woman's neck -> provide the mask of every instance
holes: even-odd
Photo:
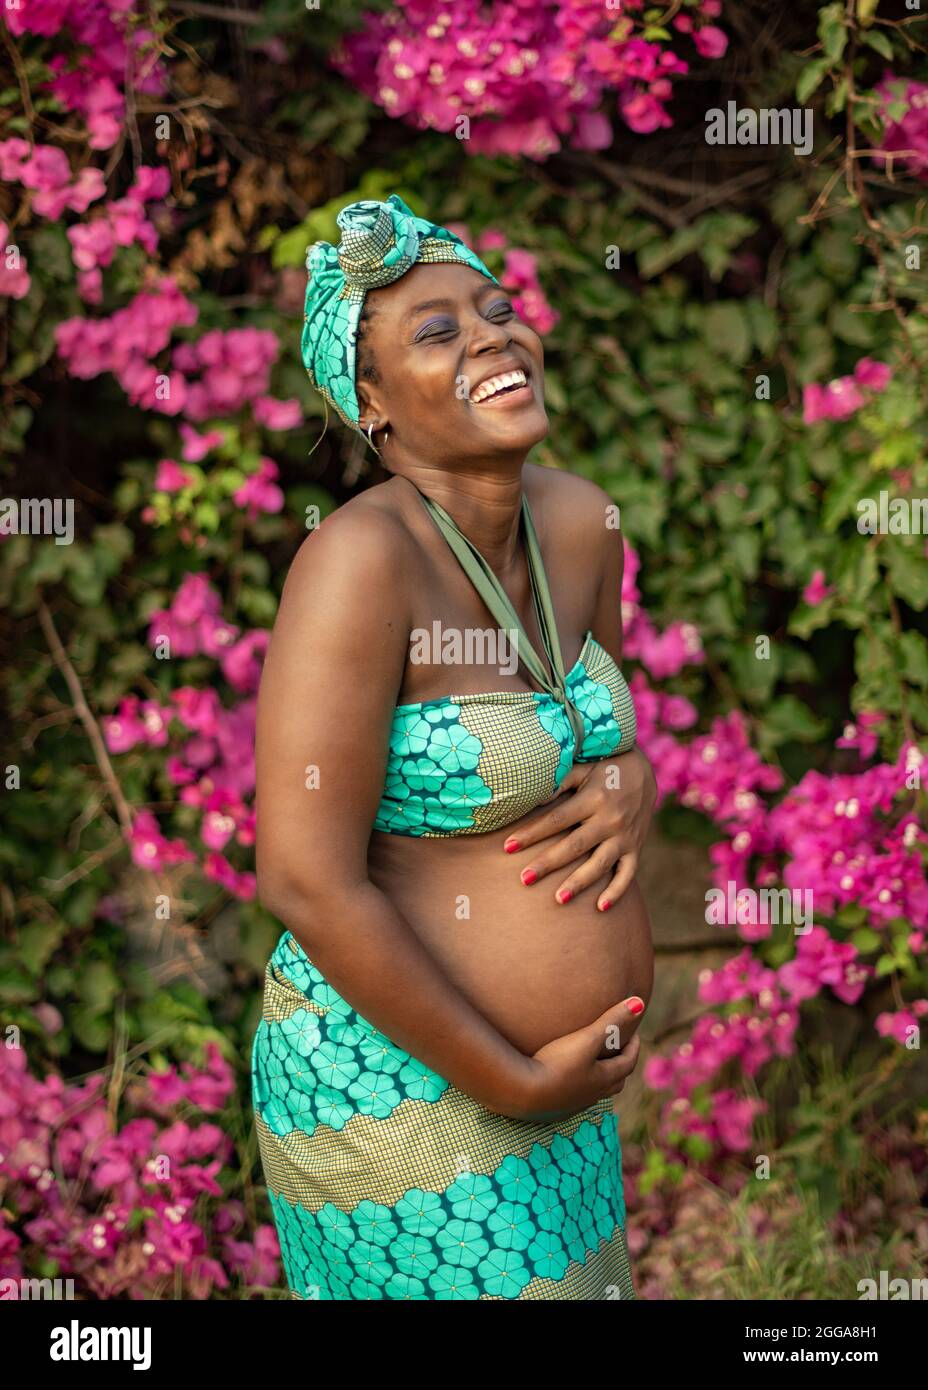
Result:
[[[410,463],[397,475],[405,478],[419,490],[446,510],[463,533],[481,553],[497,574],[504,574],[515,566],[520,555],[519,536],[522,495],[522,463],[491,473],[481,471],[451,470]]]

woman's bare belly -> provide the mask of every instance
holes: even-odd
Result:
[[[653,956],[649,920],[638,884],[634,881],[614,907],[602,914],[595,902],[612,875],[605,875],[565,905],[558,904],[553,895],[572,869],[586,860],[585,855],[527,887],[520,880],[521,871],[556,837],[514,854],[504,853],[503,842],[517,831],[517,823],[497,832],[448,838],[413,837],[374,832],[369,849],[369,877],[384,892],[462,992],[513,1045],[529,1055],[548,1042],[595,1020],[604,1010],[635,993],[648,1002],[653,982]]]

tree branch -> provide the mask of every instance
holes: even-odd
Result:
[[[84,727],[100,772],[114,803],[123,831],[127,838],[132,834],[132,813],[113,768],[100,728],[87,703],[80,680],[62,644],[46,603],[43,599],[38,605],[38,615],[52,658],[62,675],[70,693],[74,709]]]

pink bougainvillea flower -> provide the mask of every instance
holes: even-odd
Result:
[[[864,357],[857,362],[854,371],[854,378],[859,385],[877,392],[884,390],[892,376],[892,371],[888,364]]]
[[[795,958],[780,968],[779,979],[784,988],[796,999],[810,998],[818,994],[822,985],[830,987],[844,1003],[856,1003],[863,991],[866,980],[873,971],[857,962],[858,949],[849,942],[839,943],[822,927],[814,926],[810,932],[796,937],[797,945]]]
[[[835,592],[833,587],[826,584],[824,571],[817,568],[802,592],[803,601],[810,606],[818,606]]]
[[[291,430],[303,422],[303,412],[298,399],[279,400],[262,395],[253,402],[253,412],[255,420],[272,430]]]
[[[260,512],[271,513],[279,512],[284,506],[284,494],[275,481],[279,474],[277,466],[270,458],[262,457],[257,471],[248,477],[244,483],[233,493],[233,500],[238,506],[246,508],[248,517],[253,520]]]
[[[157,491],[171,493],[179,491],[188,486],[194,481],[192,475],[184,471],[175,460],[166,458],[160,460],[157,466],[155,485]]]
[[[894,1013],[885,1012],[878,1015],[875,1022],[876,1032],[883,1037],[891,1037],[902,1045],[916,1048],[920,1046],[921,1026],[920,1020],[928,1014],[928,999],[914,1000],[907,1008],[901,1009]]]
[[[728,47],[728,36],[715,25],[706,25],[694,32],[693,39],[696,49],[702,57],[709,59],[717,59],[723,57]]]
[[[803,423],[812,424],[822,420],[845,420],[856,412],[865,401],[853,377],[847,376],[831,381],[824,387],[813,384],[803,387]]]
[[[890,154],[899,151],[897,158],[919,179],[928,180],[928,84],[898,77],[888,71],[876,90],[882,100],[879,116],[884,125],[881,149]]]
[[[246,634],[222,655],[221,665],[224,676],[236,690],[246,692],[257,692],[262,666],[262,661],[269,642],[270,635],[267,630],[256,630]]]
[[[251,872],[237,872],[225,857],[215,851],[206,856],[203,867],[206,878],[219,884],[236,897],[244,901],[251,901],[256,895],[256,878]]]
[[[141,203],[163,198],[168,194],[171,185],[170,170],[165,166],[148,166],[142,165],[137,168],[134,180],[127,196]]]
[[[493,228],[488,228],[478,237],[476,247],[481,252],[487,252],[495,250],[500,250],[506,247],[508,243],[508,238],[501,230]]]
[[[179,429],[182,442],[182,456],[185,461],[195,463],[201,461],[209,452],[223,443],[224,437],[223,432],[217,429],[201,433],[185,422],[180,422]]]
[[[154,815],[142,810],[135,815],[129,840],[133,862],[141,868],[155,869],[192,861],[195,857],[185,842],[179,839],[169,840],[162,835]]]
[[[866,761],[873,757],[878,747],[878,737],[872,730],[885,722],[885,717],[881,712],[861,712],[856,720],[845,725],[842,733],[835,742],[838,748],[856,748],[862,760]]]
[[[887,364],[865,357],[856,364],[853,376],[846,376],[834,379],[824,386],[812,383],[803,388],[803,418],[805,424],[813,424],[823,420],[847,420],[866,403],[866,398],[862,393],[863,389],[878,393],[885,389],[892,375],[891,369]]]

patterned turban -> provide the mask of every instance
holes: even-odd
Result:
[[[500,283],[471,249],[449,230],[416,216],[399,196],[393,193],[385,202],[365,200],[348,205],[336,216],[342,239],[338,247],[322,240],[309,247],[306,264],[309,272],[301,347],[302,358],[311,381],[344,421],[360,431],[360,410],[355,388],[357,330],[366,291],[393,283],[417,263],[460,262],[478,271],[495,283]]]

